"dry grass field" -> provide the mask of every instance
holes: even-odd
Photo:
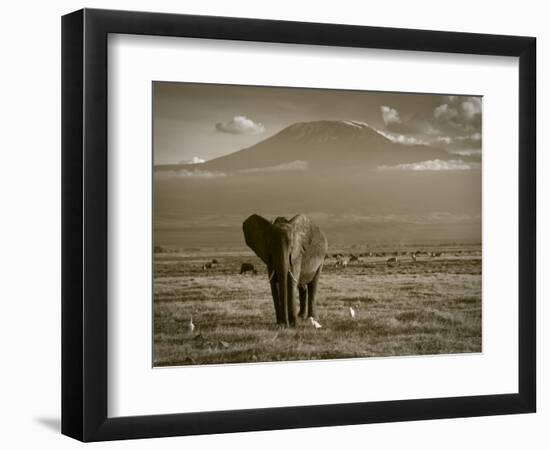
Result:
[[[214,249],[190,249],[183,252],[156,252],[154,262],[154,366],[255,362],[461,353],[481,351],[481,247],[447,247],[437,249],[441,256],[420,255],[416,262],[400,248],[397,263],[386,263],[394,254],[393,249],[386,249],[383,256],[366,256],[344,268],[336,267],[334,258],[326,259],[317,299],[317,320],[322,324],[322,329],[315,330],[308,321],[300,321],[295,328],[281,329],[276,326],[273,304],[265,267],[251,252]],[[238,274],[242,262],[252,262],[258,270],[258,274]],[[215,259],[219,262],[204,270],[203,265]],[[350,316],[350,305],[357,312],[354,320]],[[188,330],[191,317],[195,326],[195,331]]]

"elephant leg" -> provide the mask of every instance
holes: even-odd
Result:
[[[315,317],[315,297],[317,289],[319,277],[321,272],[321,268],[319,268],[314,277],[312,281],[307,285],[308,301],[308,317]]]
[[[289,275],[288,278],[288,291],[287,295],[288,307],[288,321],[291,327],[296,324],[296,310],[295,305],[294,294],[295,288],[294,290],[295,283]]]
[[[306,303],[307,297],[307,286],[298,286],[299,298],[300,305],[299,314],[298,314],[300,318],[305,319],[307,316],[307,307]]]
[[[277,285],[277,280],[274,276],[270,282],[272,296],[273,298],[276,317],[277,324],[279,324],[284,323],[284,319],[282,318],[280,301],[279,296]]]

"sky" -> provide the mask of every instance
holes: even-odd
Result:
[[[186,163],[198,163],[228,154],[250,146],[295,123],[319,120],[353,120],[367,123],[390,139],[407,145],[416,144],[428,144],[459,154],[481,154],[481,128],[482,98],[463,96],[318,89],[160,82],[153,82],[153,140],[155,165]]]

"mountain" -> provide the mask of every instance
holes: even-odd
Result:
[[[470,168],[454,169],[459,163],[446,164],[442,161],[471,158],[449,154],[443,150],[423,145],[404,145],[393,142],[366,124],[352,121],[317,121],[291,125],[278,133],[250,147],[204,163],[157,166],[154,181],[154,217],[155,245],[174,247],[230,246],[245,247],[242,235],[242,221],[254,212],[271,219],[279,216],[291,217],[298,213],[309,215],[324,231],[331,246],[388,241],[394,242],[478,242],[481,238],[481,176],[478,159]],[[422,171],[406,164],[432,161],[418,167],[429,167]],[[380,166],[398,166],[398,170],[375,170]]]
[[[365,123],[354,121],[325,121],[302,122],[291,125],[274,135],[250,147],[200,164],[184,164],[157,166],[157,170],[198,170],[229,172],[279,166],[298,161],[306,162],[309,169],[329,169],[351,167],[373,168],[384,165],[388,166],[432,160],[452,160],[458,157],[443,150],[425,145],[405,145],[393,142]]]

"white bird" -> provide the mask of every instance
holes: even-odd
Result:
[[[310,322],[315,329],[319,329],[323,326],[312,317],[311,317],[309,318]]]
[[[354,319],[356,314],[354,309],[350,305],[349,310],[350,316],[353,320]]]
[[[195,330],[195,326],[192,320],[192,316],[188,324],[188,329],[189,333],[191,333]]]

